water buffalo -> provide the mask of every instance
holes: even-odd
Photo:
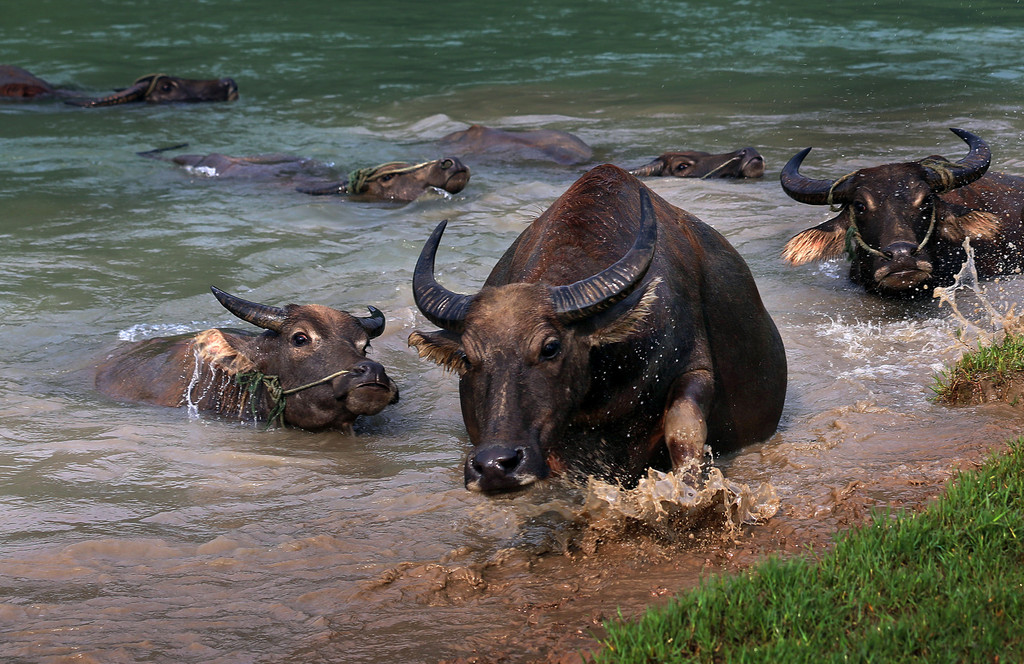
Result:
[[[414,331],[408,340],[419,354],[460,375],[461,410],[473,448],[465,461],[465,484],[470,491],[504,491],[527,485],[554,472],[593,474],[630,483],[651,466],[681,469],[702,458],[705,443],[719,453],[771,436],[778,425],[786,391],[787,365],[783,344],[743,259],[720,234],[694,216],[665,202],[634,177],[613,165],[600,165],[583,175],[515,240],[490,273],[482,290],[472,295],[452,293],[434,279],[434,258],[446,223],[440,223],[424,246],[413,274],[415,304],[441,331]]]
[[[325,183],[310,182],[314,178],[321,180],[336,177],[337,171],[330,165],[317,160],[288,155],[275,154],[236,157],[216,153],[207,155],[191,154],[179,155],[169,159],[159,153],[185,146],[179,145],[138,153],[142,156],[164,160],[183,166],[191,172],[211,177],[234,178],[253,180],[281,180],[289,183],[306,182],[295,187],[297,191],[313,195],[342,195],[355,200],[404,202],[414,200],[429,188],[438,188],[453,194],[463,190],[470,178],[470,170],[457,158],[446,158],[415,164],[392,162],[373,167],[353,170],[346,178]]]
[[[216,299],[232,314],[267,331],[260,334],[216,328],[185,337],[152,339],[136,343],[107,358],[96,370],[96,386],[100,391],[115,398],[167,406],[188,406],[227,417],[284,423],[310,430],[336,429],[349,433],[356,416],[375,414],[398,399],[398,389],[380,364],[366,357],[370,339],[382,334],[385,324],[384,314],[371,306],[369,317],[358,317],[321,305],[289,305],[283,308],[249,302],[212,287]]]
[[[47,98],[60,98],[73,105],[85,107],[95,107],[117,105],[132,102],[162,103],[171,102],[232,101],[238,100],[238,86],[231,78],[204,80],[187,79],[163,74],[152,74],[140,78],[127,88],[101,98],[84,98],[80,92],[57,88],[19,67],[8,65],[0,65],[0,98],[42,99]]]
[[[729,153],[715,154],[699,151],[667,152],[645,165],[628,172],[637,177],[664,176],[702,178],[757,178],[763,176],[765,167],[762,155],[753,147],[746,147]]]
[[[890,164],[858,170],[836,180],[812,180],[801,175],[798,169],[811,148],[803,149],[786,164],[781,173],[782,187],[789,196],[802,203],[833,206],[840,214],[793,237],[784,247],[782,258],[794,265],[846,255],[851,259],[850,279],[870,292],[885,296],[914,296],[934,287],[951,285],[967,257],[962,245],[966,237],[974,249],[979,276],[986,278],[1024,268],[1024,230],[1021,219],[1024,208],[1024,178],[998,173],[986,173],[991,157],[989,148],[979,136],[954,127],[953,132],[969,145],[969,154],[955,164],[937,155],[913,162]]]
[[[467,129],[451,133],[440,139],[440,144],[446,152],[465,157],[470,155],[495,157],[500,159],[517,160],[552,161],[562,165],[568,165],[586,162],[592,158],[593,150],[579,138],[564,131],[548,130],[504,131],[475,124]]]

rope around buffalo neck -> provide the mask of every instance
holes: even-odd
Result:
[[[328,382],[339,376],[349,373],[349,370],[341,370],[313,382],[285,390],[281,388],[280,380],[278,375],[265,374],[256,370],[236,374],[234,380],[235,384],[241,386],[243,391],[247,393],[250,412],[254,419],[258,418],[255,396],[259,387],[263,386],[272,403],[268,416],[266,429],[271,427],[275,420],[279,420],[279,425],[284,426],[283,416],[286,405],[287,396]]]
[[[161,73],[151,74],[140,77],[132,84],[133,86],[137,84],[141,81],[147,78],[151,78],[147,88],[143,95],[143,98],[148,97],[154,90],[159,79],[163,77],[167,77],[168,75]]]
[[[863,239],[856,224],[854,212],[852,206],[847,205],[848,210],[849,224],[846,233],[845,249],[850,261],[854,259],[854,245],[859,246],[871,255],[887,259],[891,257],[867,244]],[[942,181],[942,191],[936,193],[943,193],[950,190],[955,181],[955,176],[950,168],[956,165],[944,160],[925,159],[918,162],[923,166],[937,173]],[[842,183],[855,175],[860,171],[854,171],[843,176],[833,182],[828,192],[827,203],[831,212],[839,212],[843,209],[841,204],[838,208],[833,200],[834,190]],[[937,213],[933,203],[929,226],[925,236],[917,246],[913,253],[918,254],[931,239],[936,225]]]
[[[382,172],[389,164],[384,164],[373,167],[358,169],[354,170],[349,174],[345,193],[352,195],[356,195],[361,193],[366,190],[367,185],[377,179],[386,175],[392,174],[396,175],[411,172],[430,164],[432,162],[424,162],[417,164],[393,169]]]

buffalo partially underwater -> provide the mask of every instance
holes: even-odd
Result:
[[[979,277],[987,278],[1024,269],[1024,178],[988,171],[991,160],[990,148],[981,138],[967,131],[953,128],[953,132],[968,144],[970,153],[955,163],[937,155],[916,161],[860,169],[836,180],[806,178],[798,170],[811,148],[804,149],[788,161],[781,174],[782,187],[790,197],[802,203],[833,206],[838,215],[793,237],[784,247],[782,258],[794,265],[843,256],[850,257],[849,279],[869,291],[886,296],[915,296],[940,286],[950,286],[967,257],[963,243],[967,239],[974,251]]]
[[[544,129],[508,131],[475,124],[464,130],[453,132],[441,138],[439,144],[445,152],[468,158],[493,158],[503,160],[551,161],[563,165],[579,164],[589,161],[593,155],[592,148],[575,135],[560,130]]]
[[[138,78],[129,87],[101,97],[89,97],[78,91],[56,87],[20,67],[9,65],[0,65],[0,98],[15,99],[63,99],[69,104],[88,108],[118,105],[137,102],[153,103],[226,101],[238,100],[238,86],[232,78],[210,79],[190,79],[164,74],[152,74]]]
[[[433,263],[446,223],[440,223],[424,246],[413,274],[415,304],[440,331],[411,333],[409,343],[423,356],[458,374],[462,413],[473,448],[464,462],[465,484],[471,491],[515,490],[561,470],[633,482],[650,466],[686,468],[703,458],[705,443],[718,454],[770,436],[778,425],[786,393],[787,365],[782,339],[762,302],[748,266],[722,235],[690,214],[665,202],[637,179],[615,166],[603,165],[584,174],[513,242],[476,295],[455,294],[436,282]]]
[[[353,200],[406,202],[414,200],[431,188],[454,194],[462,191],[469,182],[470,170],[459,159],[447,157],[419,163],[391,162],[372,167],[356,169],[340,179],[334,166],[321,161],[292,155],[276,154],[245,156],[232,156],[216,153],[206,155],[186,154],[170,158],[163,156],[163,152],[184,147],[184,144],[137,153],[142,156],[172,162],[204,177],[278,182],[286,184],[305,194],[344,196]]]
[[[374,415],[398,400],[399,391],[380,364],[366,357],[370,340],[382,334],[385,326],[385,316],[372,306],[368,317],[358,317],[321,305],[291,305],[281,308],[250,302],[212,287],[217,300],[234,315],[266,331],[261,334],[218,328],[183,337],[149,339],[117,351],[98,366],[95,380],[98,390],[115,398],[172,407],[189,406],[229,418],[279,422],[307,429],[337,429],[348,433],[359,415]]]
[[[678,177],[707,179],[714,178],[758,178],[764,176],[765,164],[762,155],[754,147],[745,147],[731,152],[715,154],[702,151],[682,151],[666,152],[643,166],[628,171],[633,175],[639,177]]]

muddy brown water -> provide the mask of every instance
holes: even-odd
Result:
[[[932,377],[959,354],[958,322],[932,300],[889,303],[850,287],[841,261],[790,269],[777,258],[788,237],[827,218],[826,209],[796,204],[778,188],[778,170],[796,150],[814,145],[804,168],[811,178],[837,177],[861,166],[965,150],[947,127],[962,126],[990,141],[995,169],[1023,174],[1022,32],[1017,14],[989,2],[823,11],[819,2],[686,4],[491,3],[446,9],[413,2],[386,19],[339,4],[207,1],[200,7],[153,2],[89,4],[54,0],[13,6],[0,23],[0,61],[18,64],[59,85],[103,91],[153,71],[236,78],[241,97],[231,104],[86,110],[50,103],[0,104],[0,631],[0,661],[16,663],[154,663],[544,661],[592,646],[604,620],[664,600],[710,573],[734,570],[768,553],[826,547],[833,532],[860,522],[871,508],[911,508],[934,496],[955,471],[1021,431],[1020,412],[999,403],[953,409],[930,402]],[[455,378],[419,359],[406,343],[410,331],[429,327],[411,302],[410,275],[422,243],[439,220],[450,219],[437,262],[443,284],[473,292],[511,241],[587,168],[470,160],[471,183],[456,197],[430,194],[405,207],[308,197],[276,184],[219,182],[134,153],[188,141],[190,153],[289,153],[335,163],[341,169],[434,158],[436,140],[473,122],[505,128],[570,130],[595,148],[595,161],[636,167],[665,150],[758,148],[766,158],[767,176],[751,182],[650,179],[651,189],[719,229],[746,259],[786,344],[790,373],[784,420],[773,438],[713,462],[737,495],[764,499],[762,517],[730,531],[714,511],[683,526],[645,525],[593,507],[594,492],[554,481],[513,497],[487,498],[463,489],[461,465],[468,444],[459,411]],[[237,324],[209,295],[210,284],[266,304],[320,303],[361,313],[372,303],[389,318],[371,353],[400,385],[402,401],[358,425],[356,436],[258,427],[107,399],[92,389],[91,367],[122,343]],[[1002,306],[1021,301],[1024,284],[1016,275],[990,287]]]

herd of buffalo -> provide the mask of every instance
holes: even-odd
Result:
[[[476,294],[453,293],[435,281],[434,264],[446,221],[427,239],[415,267],[412,284],[415,304],[436,330],[413,331],[408,342],[421,356],[458,375],[461,409],[472,447],[464,466],[466,488],[486,492],[512,491],[553,474],[592,475],[632,483],[650,467],[691,471],[707,446],[719,454],[768,437],[777,429],[785,399],[788,366],[782,340],[742,256],[712,227],[653,193],[639,178],[655,176],[752,178],[764,175],[764,159],[750,146],[729,153],[669,152],[630,172],[609,164],[594,166],[574,183],[511,244]],[[350,430],[357,416],[375,414],[398,400],[399,389],[380,364],[366,357],[370,340],[384,332],[385,315],[372,306],[364,317],[317,305],[267,306],[212,289],[216,298],[231,314],[264,330],[261,334],[216,328],[183,338],[148,340],[130,345],[105,359],[96,370],[96,388],[114,398],[216,412],[225,416],[286,424],[301,428]],[[966,130],[951,129],[969,148],[957,162],[935,155],[917,161],[864,168],[830,181],[810,179],[799,173],[810,147],[791,158],[780,173],[783,191],[798,202],[831,206],[836,216],[791,238],[781,256],[792,265],[847,256],[851,281],[882,297],[909,297],[951,284],[967,257],[968,241],[982,279],[1024,269],[1024,178],[987,171],[992,157],[985,141]],[[593,151],[577,137],[555,130],[511,132],[474,125],[439,141],[449,156],[425,163],[390,163],[337,176],[328,164],[293,156],[162,155],[168,148],[142,153],[208,175],[282,181],[307,194],[338,194],[365,200],[409,201],[431,188],[458,193],[471,178],[462,158],[484,155],[572,164],[588,162]],[[56,98],[84,108],[137,102],[232,101],[239,95],[233,79],[193,80],[158,74],[142,77],[125,89],[99,99],[56,88],[19,67],[0,66],[0,98]]]

